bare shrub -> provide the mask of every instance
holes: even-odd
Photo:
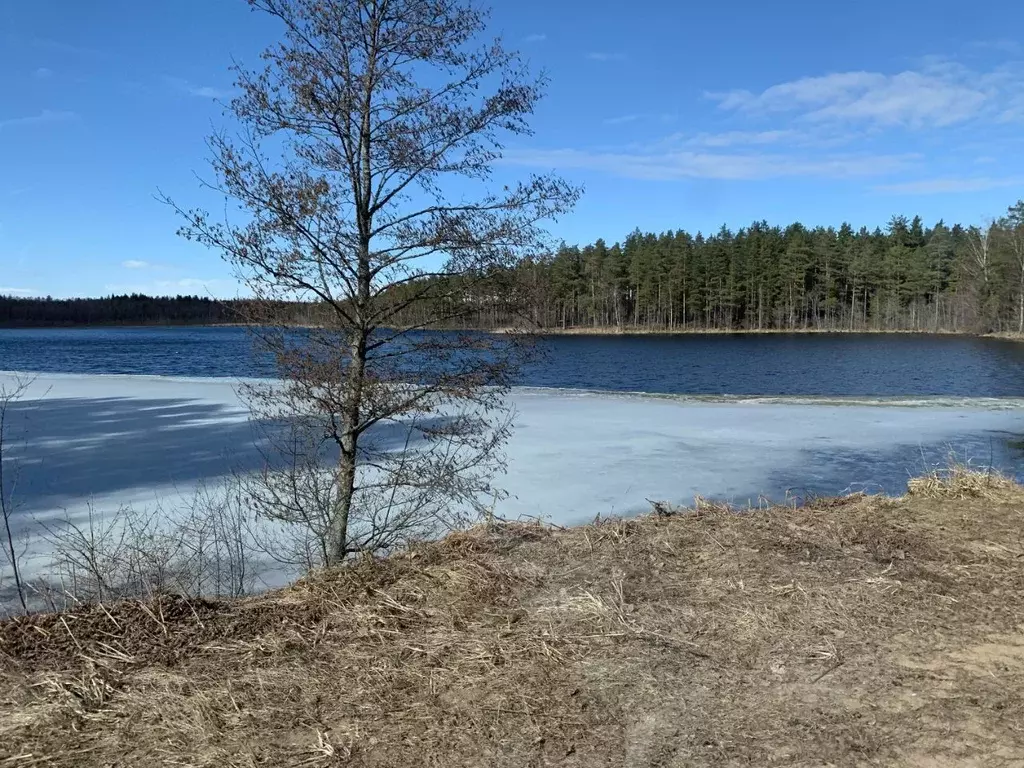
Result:
[[[10,455],[11,442],[9,414],[11,404],[23,398],[32,382],[28,379],[15,377],[12,383],[0,383],[0,515],[3,525],[3,560],[0,565],[5,561],[10,572],[16,598],[23,611],[28,611],[26,589],[21,566],[25,550],[25,541],[14,531],[13,518],[17,507],[16,500],[16,489],[18,477],[18,467]],[[3,571],[0,571],[0,588],[2,588]]]
[[[106,515],[90,507],[82,520],[66,514],[62,520],[40,523],[42,538],[51,550],[50,563],[33,587],[47,605],[54,609],[72,604],[99,602],[172,593],[195,597],[238,597],[252,592],[258,583],[263,537],[259,536],[237,495],[230,489],[198,489],[189,503],[168,512],[159,506],[142,511],[126,506]]]

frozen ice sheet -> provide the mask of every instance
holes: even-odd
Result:
[[[951,449],[960,457],[1017,471],[1022,466],[1009,441],[1024,433],[1024,402],[1015,399],[882,401],[767,398],[671,398],[523,388],[511,395],[517,411],[515,432],[507,448],[509,472],[497,483],[511,494],[496,510],[506,517],[537,516],[561,524],[574,524],[601,515],[634,513],[648,508],[647,499],[687,502],[696,494],[740,502],[833,494],[861,488],[901,493],[908,477],[940,462]],[[214,484],[233,470],[257,469],[263,458],[232,380],[47,374],[35,377],[27,398],[10,406],[8,461],[18,465],[17,500],[22,521],[82,511],[90,501],[97,508],[157,503],[173,507],[175,494],[188,497],[198,483]],[[0,385],[12,382],[13,374],[0,373]]]

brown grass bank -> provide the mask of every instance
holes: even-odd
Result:
[[[956,473],[915,482],[902,500],[863,496],[739,513],[701,503],[695,510],[556,531],[532,525],[503,525],[459,534],[400,556],[314,576],[279,592],[240,601],[191,603],[169,597],[11,620],[0,625],[0,765],[387,766],[1024,765],[1024,490],[1003,478]]]

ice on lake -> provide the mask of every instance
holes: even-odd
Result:
[[[765,398],[715,400],[532,389],[514,391],[515,432],[507,448],[508,473],[497,483],[511,494],[495,511],[506,517],[535,516],[561,525],[649,509],[648,499],[687,503],[697,494],[744,504],[862,490],[901,493],[908,477],[942,462],[951,450],[960,458],[1017,472],[1019,465],[1010,442],[1024,432],[1024,401],[1004,399],[971,400],[861,401]],[[232,380],[88,375],[36,375],[26,398],[9,406],[7,463],[18,466],[17,498],[19,519],[24,522],[82,510],[90,503],[97,509],[156,504],[173,507],[175,498],[190,495],[197,484],[215,484],[233,471],[258,469],[264,458]],[[14,375],[0,373],[0,386],[11,383]]]

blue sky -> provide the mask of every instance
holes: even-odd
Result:
[[[622,239],[631,229],[710,231],[763,218],[775,223],[883,225],[894,212],[972,224],[998,215],[1024,191],[1024,5],[1003,0],[832,3],[806,0],[685,3],[672,0],[502,0],[495,4],[491,28],[550,76],[551,86],[534,119],[535,136],[510,143],[499,177],[554,169],[587,188],[575,212],[551,227],[554,235],[572,242]],[[218,255],[176,238],[177,218],[154,198],[160,190],[186,205],[216,206],[195,178],[205,173],[205,137],[212,128],[229,125],[221,103],[231,96],[231,58],[251,63],[278,32],[272,20],[250,12],[243,0],[0,0],[0,293],[70,296],[130,291],[235,295],[236,284]]]

